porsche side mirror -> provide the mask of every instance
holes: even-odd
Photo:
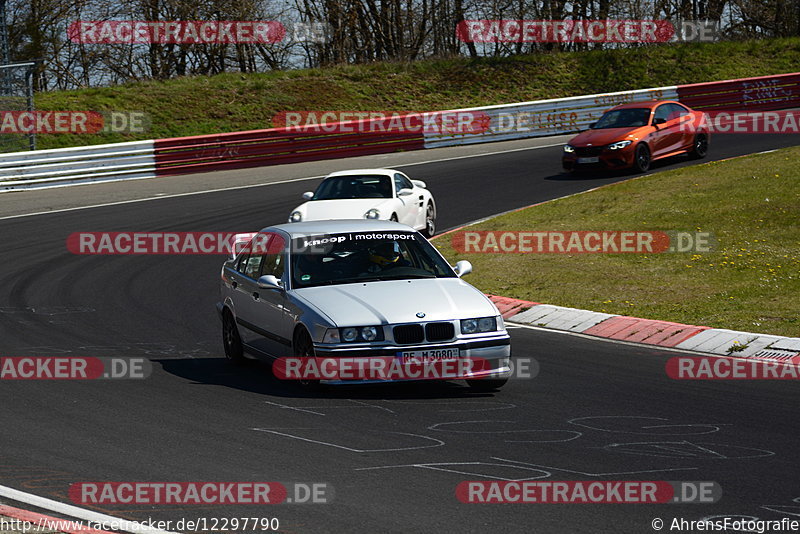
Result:
[[[458,277],[462,277],[472,272],[472,265],[469,261],[465,260],[459,260],[454,267],[454,270],[458,276]]]
[[[398,196],[408,196],[413,194],[413,190],[412,189],[404,188],[405,189],[401,189],[398,193]]]
[[[667,122],[665,118],[655,118],[653,122],[653,125],[657,126],[663,124],[664,124]]]
[[[310,200],[313,198],[314,194],[313,192],[305,192],[302,194],[302,198],[305,200]]]

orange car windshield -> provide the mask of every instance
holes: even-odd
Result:
[[[613,110],[606,113],[595,124],[591,129],[627,128],[644,126],[648,124],[651,110],[646,108],[632,108],[628,109]]]

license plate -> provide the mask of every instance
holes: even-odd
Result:
[[[397,357],[405,363],[426,363],[442,361],[450,361],[460,359],[460,349],[454,348],[448,348],[446,349],[439,349],[419,350],[398,352]]]
[[[594,163],[598,163],[599,161],[599,157],[581,157],[577,158],[577,163],[583,164]]]

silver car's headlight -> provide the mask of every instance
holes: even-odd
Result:
[[[339,329],[333,328],[335,329],[327,329],[323,338],[323,343],[339,343],[341,339],[340,333]]]
[[[563,151],[567,153],[573,153],[574,151],[574,147],[568,144],[563,147]]]
[[[370,326],[369,327],[365,327],[361,329],[361,337],[366,341],[373,341],[377,339],[379,334],[378,333],[378,328]]]
[[[348,327],[336,329],[328,329],[324,337],[323,342],[328,343],[337,343],[344,342],[348,343],[357,342],[363,342],[382,341],[384,338],[382,327],[370,326],[363,327]]]
[[[497,326],[498,324],[497,317],[489,317],[469,319],[465,319],[461,320],[461,334],[471,334],[484,332],[497,331]]]
[[[380,217],[380,213],[378,209],[372,209],[368,210],[364,215],[364,218],[369,219],[379,219]]]
[[[345,328],[341,330],[341,339],[347,342],[351,342],[355,341],[358,337],[359,333],[356,328]]]
[[[630,140],[624,140],[626,141],[622,141],[610,144],[607,148],[610,150],[618,150],[626,147],[632,143],[632,141]]]
[[[289,222],[301,222],[302,220],[302,213],[298,211],[295,211],[291,213],[289,220]]]

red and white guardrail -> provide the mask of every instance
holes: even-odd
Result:
[[[407,132],[385,132],[363,127],[352,133],[341,127],[336,133],[301,131],[290,127],[72,148],[0,154],[0,190],[32,189],[84,183],[165,176],[357,156],[571,133],[585,129],[607,109],[621,103],[657,99],[678,100],[696,109],[711,111],[726,110],[754,111],[800,107],[800,73],[786,74],[546,100],[454,110],[461,115],[472,113],[489,119],[487,127],[475,132],[449,133],[445,130],[414,129]]]

